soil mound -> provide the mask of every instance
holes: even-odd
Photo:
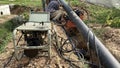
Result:
[[[22,14],[22,13],[27,11],[27,12],[32,8],[29,7],[17,5],[13,5],[15,6],[10,7],[11,14],[18,14],[16,15]]]

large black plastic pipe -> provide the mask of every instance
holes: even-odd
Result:
[[[98,55],[100,59],[101,64],[104,65],[105,68],[120,68],[120,64],[108,50],[98,39],[92,32],[92,31],[89,30],[89,29],[84,23],[75,13],[67,4],[64,0],[59,0],[61,3],[63,7],[69,16],[70,18],[75,24],[79,31],[80,30],[82,33],[84,38],[88,41],[87,38],[88,40],[88,35],[89,37],[90,47],[91,47],[95,50],[96,50],[94,46],[95,43],[97,48],[98,54]]]

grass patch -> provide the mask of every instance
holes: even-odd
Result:
[[[111,27],[115,27],[120,28],[120,15],[119,17],[120,13],[120,10],[118,9],[113,8],[108,14],[106,21],[106,24],[110,25]]]
[[[5,28],[4,24],[1,25],[0,23],[0,53],[4,51],[5,44],[6,46],[7,44],[10,40],[11,38],[12,32],[11,32],[6,28]],[[7,22],[6,21],[6,23],[7,23]]]
[[[108,26],[120,28],[120,15],[119,17],[120,13],[120,10],[115,8],[109,8],[101,6],[99,6],[95,5],[82,2],[81,2],[78,0],[74,0],[72,1],[71,2],[72,6],[76,6],[85,8],[89,13],[90,19],[85,21],[85,23],[97,23],[105,25],[110,25]]]
[[[0,53],[3,52],[5,47],[12,38],[12,31],[19,25],[21,24],[17,22],[16,19],[15,20],[14,18],[2,24],[0,24]]]
[[[90,16],[92,17],[91,21],[92,19],[94,23],[99,23],[104,24],[106,21],[106,17],[107,19],[108,13],[109,13],[111,9],[103,7],[92,5],[88,7],[89,12],[90,10]]]
[[[4,29],[0,29],[0,53],[2,53],[3,52],[5,47],[10,40],[12,35],[12,33],[7,30],[3,28]]]
[[[16,16],[18,17],[15,17],[8,21],[4,23],[0,24],[0,53],[3,52],[5,47],[12,38],[12,33],[15,28],[22,24],[23,24],[23,18],[20,17],[20,16]]]
[[[31,7],[35,6],[39,6],[40,7],[42,5],[41,0],[17,0],[13,1],[5,0],[1,0],[0,3],[1,4],[14,4],[18,5],[31,6]]]
[[[87,22],[94,23],[99,23],[104,25],[108,25],[112,27],[115,27],[120,28],[120,15],[119,17],[120,13],[120,10],[115,8],[108,8],[95,5],[89,5],[88,7],[87,5],[87,10],[89,10],[91,19]]]

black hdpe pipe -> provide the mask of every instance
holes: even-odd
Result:
[[[97,51],[100,61],[100,63],[106,68],[120,68],[120,64],[115,58],[108,50],[99,40],[92,32],[91,30],[90,32],[90,30],[84,23],[76,14],[67,4],[64,0],[59,0],[62,6],[65,10],[69,16],[70,18],[75,24],[78,29],[82,34],[85,40],[86,39],[88,41],[89,41],[90,46],[93,50],[97,50],[96,49],[94,45],[96,45],[97,49],[98,53]],[[89,40],[88,38],[89,36]]]

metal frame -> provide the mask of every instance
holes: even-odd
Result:
[[[24,49],[22,50],[27,49],[44,49],[42,50],[47,49],[48,55],[50,59],[51,55],[51,24],[49,18],[50,20],[50,16],[49,13],[45,12],[40,12],[42,13],[31,13],[30,15],[29,22],[26,23],[21,25],[15,29],[14,28],[13,35],[13,42],[14,46],[15,54],[16,59],[19,60],[21,59],[23,53],[22,52],[20,53],[21,50]],[[17,38],[17,34],[18,30],[19,32],[26,31],[37,31],[42,32],[43,31],[47,31],[47,35],[48,39],[47,45],[37,46],[27,46],[27,44],[24,44],[24,46],[20,46],[18,45],[19,41],[20,40],[21,40],[22,36],[21,36],[18,41],[16,38]],[[44,17],[42,16],[47,16],[43,18],[46,20],[41,19],[39,20],[38,18],[42,17],[40,16]],[[34,15],[35,17],[35,14],[37,18],[38,17],[37,19],[36,20],[31,18],[33,18]],[[42,21],[44,24],[41,24]]]

